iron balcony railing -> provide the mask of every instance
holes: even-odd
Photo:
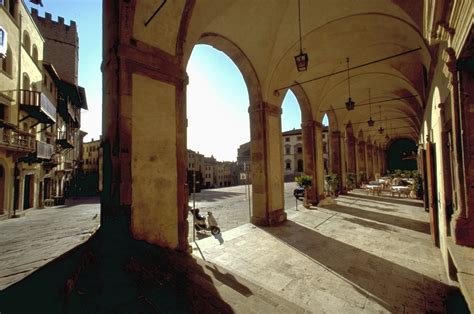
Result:
[[[21,105],[25,106],[29,106],[39,108],[42,113],[46,114],[54,123],[56,120],[56,108],[53,104],[48,98],[45,94],[37,91],[24,90],[20,90],[20,97]]]
[[[32,134],[22,131],[15,129],[10,129],[2,128],[0,131],[0,144],[8,149],[18,151],[33,152],[35,149],[35,138]]]
[[[53,155],[55,153],[54,146],[50,144],[40,141],[36,141],[36,156],[37,158],[49,160]]]

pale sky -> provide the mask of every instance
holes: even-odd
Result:
[[[244,79],[237,67],[227,55],[207,45],[197,45],[193,51],[187,67],[189,82],[187,93],[188,137],[188,148],[208,156],[212,155],[219,161],[235,161],[237,156],[237,150],[240,145],[250,140],[250,132],[248,108],[249,104],[248,94]],[[295,128],[300,128],[301,123],[300,110],[294,95],[290,91],[285,98],[283,104],[282,127],[283,131]]]
[[[233,62],[224,54],[209,46],[203,45],[197,45],[194,49],[188,64],[189,85],[187,90],[188,148],[197,151],[208,156],[213,155],[217,160],[236,161],[238,146],[250,140],[250,133],[248,109],[249,100],[245,83],[240,72]],[[51,13],[56,22],[58,16],[64,17],[66,25],[72,20],[76,21],[79,35],[79,85],[85,87],[89,109],[82,112],[82,122],[81,129],[88,133],[85,140],[98,139],[102,132],[102,74],[100,70],[102,59],[102,0],[43,0],[44,7],[32,5],[28,0],[24,0],[27,6],[37,8],[40,16],[44,16],[45,11]],[[283,104],[282,127],[283,131],[300,127],[301,122],[299,106],[294,96],[291,92],[286,95]]]
[[[65,20],[65,24],[70,25],[70,20],[76,20],[79,37],[79,85],[85,88],[89,110],[81,112],[81,129],[89,134],[85,138],[86,143],[93,138],[97,140],[102,133],[102,74],[100,68],[102,60],[102,0],[43,0],[44,7],[31,4],[28,0],[24,0],[25,4],[29,7],[37,8],[40,16],[44,17],[45,12],[51,13],[54,21],[58,21],[58,16],[62,16]]]

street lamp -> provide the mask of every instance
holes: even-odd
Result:
[[[347,67],[348,83],[348,96],[349,94],[348,100],[345,104],[347,110],[349,111],[354,110],[355,106],[355,102],[353,101],[352,100],[350,94],[350,83],[349,66],[349,58],[346,59],[347,63]]]
[[[295,58],[294,56],[297,69],[299,72],[306,71],[308,66],[308,63],[309,59],[307,53],[303,53],[302,48],[301,26],[300,2],[300,0],[298,0],[298,8],[299,28],[299,34],[300,52]]]

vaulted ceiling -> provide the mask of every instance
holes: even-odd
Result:
[[[376,130],[382,125],[392,137],[409,137],[415,139],[419,131],[425,97],[425,76],[430,67],[431,58],[429,49],[422,35],[423,0],[330,0],[301,0],[301,26],[303,51],[309,55],[309,66],[306,72],[297,72],[294,57],[299,53],[298,0],[199,0],[190,5],[183,1],[168,1],[153,24],[147,28],[140,26],[140,20],[135,20],[135,36],[172,54],[176,54],[179,27],[184,12],[188,12],[187,30],[183,48],[183,66],[185,67],[194,46],[198,43],[211,44],[229,54],[241,70],[249,86],[257,84],[263,101],[280,106],[289,85],[298,84],[310,105],[310,110],[313,119],[320,121],[325,113],[331,111],[332,126],[342,130],[351,121],[355,133],[363,132],[365,137],[369,136],[378,143],[384,143],[387,132],[381,135]],[[359,68],[350,71],[351,98],[357,103],[354,111],[347,111],[344,107],[348,97],[347,67],[346,58],[352,67],[416,49],[416,51]],[[162,1],[137,1],[137,16],[146,16],[145,12],[152,12]],[[377,123],[370,129],[366,122],[370,115]],[[229,45],[219,44],[220,37],[233,44],[231,49]],[[315,80],[314,79],[339,71],[343,73]],[[369,106],[369,88],[373,105]],[[209,41],[209,33],[215,37]]]

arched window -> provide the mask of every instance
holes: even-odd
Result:
[[[33,60],[37,65],[38,63],[38,50],[36,45],[34,43],[33,45],[32,52],[32,56]]]
[[[297,163],[297,171],[299,172],[303,172],[303,160],[299,159]]]
[[[24,73],[23,74],[23,81],[22,88],[25,90],[30,90],[30,80],[28,74]]]
[[[1,70],[9,75],[12,75],[12,52],[10,46],[8,46],[5,58],[0,58],[0,62]]]
[[[30,55],[31,55],[31,42],[30,37],[27,31],[25,30],[23,34],[23,46],[26,52]]]
[[[286,160],[285,163],[285,170],[291,170],[291,160]]]

